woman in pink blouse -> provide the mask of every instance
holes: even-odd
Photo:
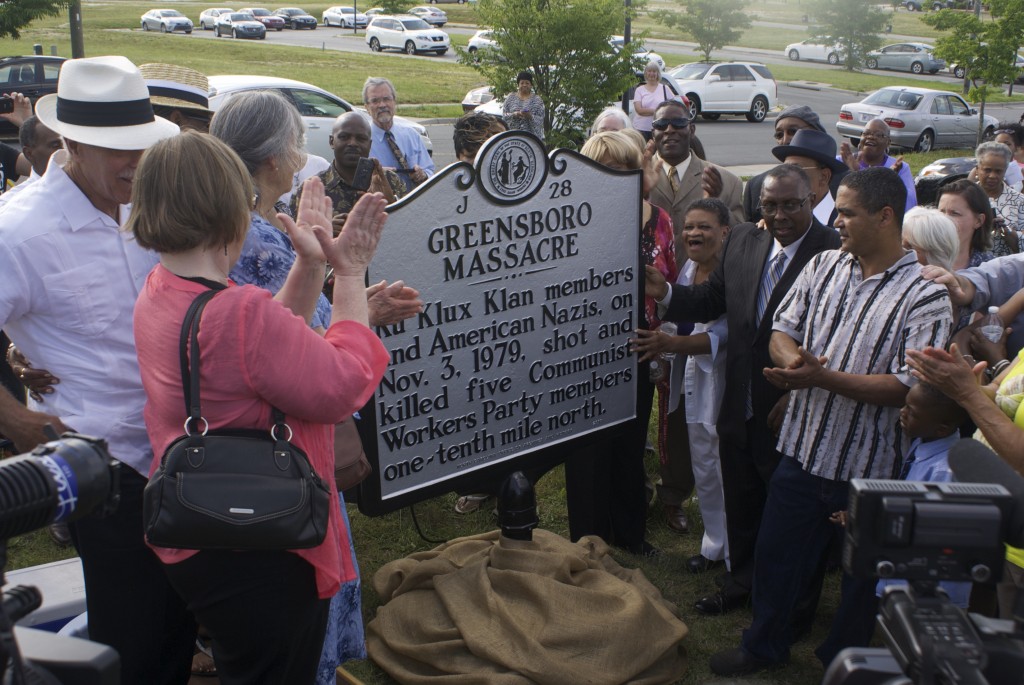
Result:
[[[333,483],[333,427],[363,405],[378,385],[388,362],[388,353],[368,326],[364,276],[386,218],[380,194],[366,195],[355,205],[339,237],[331,238],[331,204],[316,176],[306,181],[296,221],[279,214],[298,255],[284,285],[275,297],[255,286],[236,286],[227,278],[242,249],[254,197],[251,176],[237,155],[225,144],[205,134],[185,133],[148,149],[135,174],[132,197],[133,211],[127,226],[141,246],[160,253],[160,263],[151,272],[135,306],[135,334],[142,379],[147,396],[145,418],[156,466],[169,444],[181,434],[185,417],[178,357],[180,326],[192,299],[208,289],[220,290],[203,312],[200,332],[202,409],[210,428],[268,428],[272,405],[284,412],[296,445],[305,452],[321,478]],[[221,683],[312,683],[320,656],[330,596],[356,573],[337,499],[332,499],[328,532],[322,544],[312,549],[270,552],[198,551],[154,548],[174,586],[211,637]],[[331,326],[322,338],[309,327],[328,261],[336,269]]]

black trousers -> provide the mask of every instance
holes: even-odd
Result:
[[[571,540],[575,541],[585,535],[597,535],[609,543],[639,553],[645,538],[647,510],[644,458],[648,424],[653,404],[654,388],[648,377],[648,364],[638,364],[637,402],[635,419],[619,426],[614,436],[571,454],[565,463],[566,496]]]
[[[174,586],[186,600],[189,608],[210,636],[219,679],[222,685],[305,685],[314,683],[325,634],[330,600],[318,598],[313,566],[292,552],[254,552],[202,551],[181,563],[166,565],[167,574]]]
[[[89,516],[71,525],[72,536],[81,559],[84,573],[90,639],[111,646],[119,653],[121,661],[121,682],[127,685],[188,683],[197,627],[182,599],[169,583],[162,563],[145,543],[143,530],[142,493],[147,480],[127,466],[122,466],[120,478],[121,498],[117,511],[106,519]]]

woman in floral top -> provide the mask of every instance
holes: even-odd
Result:
[[[529,71],[521,71],[517,77],[518,90],[506,96],[503,107],[503,112],[506,123],[510,130],[524,130],[534,134],[543,141],[545,136],[544,124],[545,110],[544,104],[540,97],[532,92],[533,82],[533,74]]]

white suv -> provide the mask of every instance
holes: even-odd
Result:
[[[421,52],[433,52],[438,55],[444,55],[450,47],[450,40],[448,34],[439,29],[432,27],[419,17],[408,15],[396,15],[392,16],[380,15],[373,18],[366,30],[366,41],[372,51],[378,52],[385,49],[397,49],[411,55]]]
[[[714,63],[696,62],[679,66],[668,74],[675,79],[690,102],[690,115],[695,118],[699,113],[704,119],[715,120],[722,114],[743,115],[751,122],[760,122],[764,120],[768,112],[775,108],[777,100],[777,85],[770,71],[763,64],[742,62]]]

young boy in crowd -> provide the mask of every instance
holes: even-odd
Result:
[[[948,464],[949,449],[960,439],[959,426],[967,420],[966,410],[936,388],[920,381],[908,391],[899,419],[903,431],[912,441],[904,461],[900,480],[912,481],[947,482],[954,480]],[[826,668],[838,652],[847,647],[867,647],[874,631],[878,602],[886,587],[906,586],[907,580],[885,579],[875,582],[847,579],[843,582],[853,582],[861,586],[861,591],[848,593],[845,601],[837,611],[828,637],[815,652]],[[939,583],[954,605],[966,609],[969,601],[971,582],[943,582]],[[832,520],[841,526],[846,524],[846,511],[833,513]]]

